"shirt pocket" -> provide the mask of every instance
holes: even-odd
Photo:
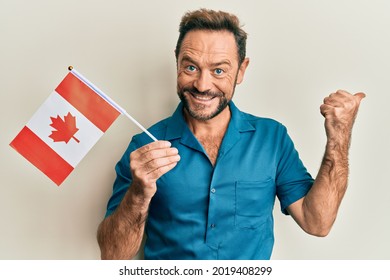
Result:
[[[274,182],[271,178],[263,181],[237,181],[235,185],[235,224],[236,228],[246,229],[257,228],[267,221],[271,214],[272,216],[272,211],[275,198],[275,193]]]

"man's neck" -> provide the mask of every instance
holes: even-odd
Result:
[[[231,116],[230,108],[227,106],[222,112],[210,120],[204,121],[197,120],[189,116],[188,112],[184,110],[185,119],[190,129],[198,140],[202,145],[206,152],[212,165],[215,166],[221,144],[225,134],[228,127]]]

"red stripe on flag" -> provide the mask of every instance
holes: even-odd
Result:
[[[96,126],[101,130],[105,132],[120,114],[119,112],[82,81],[76,77],[72,73],[68,73],[64,80],[60,83],[56,89],[56,92],[60,94],[64,98],[86,117]]]
[[[10,144],[11,146],[35,166],[39,169],[58,185],[60,185],[73,170],[74,168],[54,151],[33,132],[29,128],[25,126]]]

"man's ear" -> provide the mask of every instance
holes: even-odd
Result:
[[[243,62],[241,64],[239,68],[237,76],[237,80],[236,84],[240,84],[243,81],[245,72],[249,64],[249,58],[245,58]]]

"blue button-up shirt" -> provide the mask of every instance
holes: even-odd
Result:
[[[212,165],[204,149],[187,126],[183,116],[183,108],[181,103],[172,116],[152,126],[149,131],[157,138],[168,140],[178,149],[181,159],[175,168],[164,175],[157,182],[157,191],[151,202],[145,230],[147,238],[144,250],[145,259],[270,259],[274,243],[273,222],[273,210],[275,198],[279,199],[282,212],[287,214],[286,209],[290,204],[305,196],[313,183],[313,179],[304,167],[284,126],[274,120],[256,117],[239,111],[234,104],[230,101],[231,119],[221,145],[215,166]],[[123,198],[132,181],[129,164],[129,156],[132,151],[150,142],[150,137],[143,133],[133,137],[132,141],[121,159],[116,166],[117,177],[114,184],[112,196],[108,204],[106,216],[110,215],[117,207]]]

